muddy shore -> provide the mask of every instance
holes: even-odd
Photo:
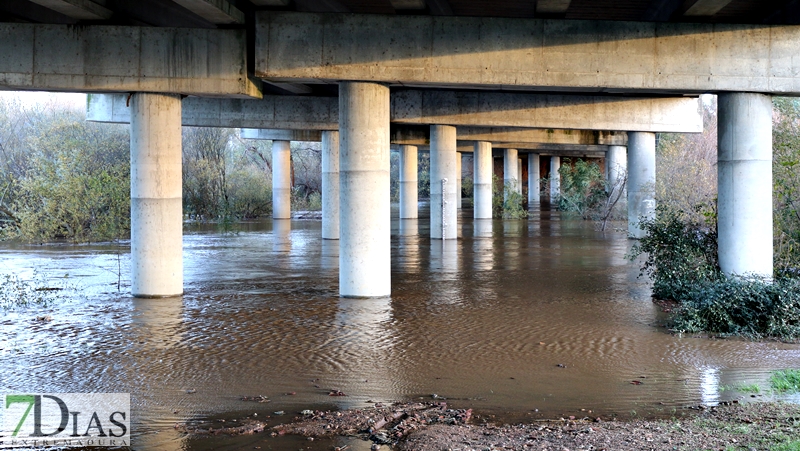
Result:
[[[698,410],[695,414],[679,418],[626,420],[604,420],[600,418],[562,418],[511,425],[494,424],[474,417],[470,409],[450,409],[445,402],[401,403],[343,411],[307,411],[293,422],[270,427],[253,420],[236,428],[196,429],[183,425],[176,425],[182,432],[196,436],[213,435],[262,434],[270,436],[296,435],[315,439],[329,437],[355,437],[372,443],[372,450],[393,449],[414,451],[473,450],[594,450],[800,450],[800,405],[780,402],[757,402],[723,405]]]

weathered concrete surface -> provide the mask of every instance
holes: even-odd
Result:
[[[418,219],[418,147],[409,145],[401,145],[399,149],[399,181],[400,185],[399,200],[399,215],[400,219]]]
[[[504,171],[504,186],[509,187],[513,187],[514,191],[516,191],[520,183],[518,173],[518,150],[513,148],[508,149],[504,149],[503,155]],[[507,200],[509,192],[504,190],[504,200]]]
[[[339,130],[338,98],[332,97],[275,96],[264,96],[264,99],[227,99],[190,97],[183,100],[182,124],[186,126],[198,126],[267,129],[316,130]],[[127,94],[92,94],[87,97],[87,120],[99,122],[130,123],[130,110],[127,106]]]
[[[243,128],[240,132],[240,137],[244,139],[273,140],[312,142],[322,142],[325,131],[313,130],[286,130],[264,129],[253,129]]]
[[[291,219],[291,187],[292,189],[290,142],[274,140],[272,144],[272,206],[273,210],[272,215],[273,219]]]
[[[462,153],[457,152],[456,159],[456,197],[457,209],[462,209]]]
[[[410,90],[397,92],[392,95],[392,123],[420,124],[441,123],[445,124],[496,127],[512,127],[625,131],[679,132],[702,132],[702,119],[697,98],[682,97],[664,98],[649,98],[567,94],[563,95],[457,91],[431,91]]]
[[[614,96],[484,93],[449,91],[433,92],[411,90],[391,94],[392,110],[391,119],[400,138],[405,134],[428,139],[428,134],[413,128],[403,129],[401,124],[427,125],[441,121],[451,125],[472,127],[459,132],[459,139],[522,142],[535,139],[539,142],[565,142],[574,143],[625,144],[624,132],[639,130],[661,132],[702,132],[702,119],[697,98],[637,98]],[[203,98],[188,98],[183,100],[183,126],[210,126],[270,129],[337,130],[339,121],[338,100],[333,97],[291,96],[265,96],[259,100]],[[92,121],[126,123],[131,119],[126,95],[95,95],[88,97],[87,119]],[[602,132],[568,132],[562,129],[597,130]],[[524,128],[552,129],[534,132]]]
[[[322,192],[322,239],[339,240],[340,191],[339,170],[340,165],[339,161],[340,157],[339,146],[340,135],[338,131],[324,131],[322,134],[322,156],[321,160]]]
[[[718,148],[718,251],[720,267],[727,274],[773,277],[773,222],[772,199],[772,102],[769,96],[748,93],[723,94],[719,97]]]
[[[528,199],[529,207],[534,206],[539,204],[541,199],[540,192],[540,155],[535,153],[527,153],[528,171]]]
[[[0,23],[0,89],[93,92],[166,92],[178,94],[222,96],[244,98],[261,98],[260,83],[248,79],[245,30],[235,30],[107,26],[82,26]]]
[[[627,177],[627,150],[625,146],[609,146],[605,161],[605,172],[609,190],[614,187],[624,189],[624,185]]]
[[[800,26],[638,22],[460,17],[410,16],[261,12],[256,14],[256,75],[267,79],[281,81],[304,81],[349,79],[413,85],[514,88],[605,90],[658,93],[669,92],[692,93],[731,91],[766,92],[781,94],[800,94],[800,59],[796,51],[800,36]]]
[[[456,186],[456,159],[458,154],[456,147],[456,128],[448,125],[431,125],[430,166],[430,234],[432,239],[439,239],[450,240],[458,238]],[[446,179],[444,186],[441,182]]]
[[[340,86],[340,106],[341,116],[340,139],[340,229],[339,284],[340,295],[347,297],[374,297],[389,296],[391,291],[391,234],[390,195],[389,88],[383,85],[368,83],[342,82]]]
[[[646,233],[638,226],[642,218],[651,219],[655,217],[655,205],[656,157],[655,153],[656,143],[655,134],[649,133],[636,132],[629,134],[629,142],[627,150],[627,167],[628,171],[627,190],[628,222],[628,236],[634,238],[642,238]]]
[[[551,202],[557,200],[560,195],[560,175],[559,170],[561,165],[561,161],[559,156],[551,156],[550,163],[550,197]]]
[[[478,141],[474,143],[473,165],[474,183],[474,219],[492,219],[492,179],[493,171],[492,143],[484,141]]]
[[[182,219],[182,150],[180,116],[181,103],[180,96],[156,94],[135,94],[132,99],[133,120],[130,128],[131,144],[131,294],[137,297],[164,297],[181,295],[183,291]]]

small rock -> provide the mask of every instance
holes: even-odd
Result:
[[[301,415],[313,415],[314,412],[311,410],[305,409],[307,410],[303,410],[299,413],[301,413]]]
[[[196,393],[196,389],[188,389],[187,391],[186,389],[186,394],[192,394]]]
[[[370,448],[371,451],[376,451],[380,450],[380,445],[376,444],[372,444]]]
[[[283,411],[276,411],[272,413],[275,415],[279,415],[277,416],[283,415],[286,413]]]
[[[565,364],[561,363],[560,363],[556,365],[557,367],[562,368],[567,368],[567,366]]]

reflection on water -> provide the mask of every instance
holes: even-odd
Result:
[[[391,299],[339,299],[338,294],[338,240],[321,240],[319,222],[271,221],[241,225],[237,234],[195,230],[184,235],[185,296],[171,299],[133,299],[126,296],[128,253],[113,246],[22,246],[1,248],[0,272],[31,273],[31,269],[80,287],[80,296],[68,291],[48,323],[34,321],[39,310],[9,312],[0,321],[0,390],[54,392],[97,391],[133,393],[135,442],[146,448],[173,449],[203,447],[185,442],[171,429],[175,422],[227,412],[264,415],[281,409],[289,413],[316,406],[350,407],[437,394],[459,405],[521,417],[537,408],[539,417],[591,409],[597,414],[663,411],[702,403],[713,404],[737,394],[721,387],[757,383],[766,388],[770,370],[800,366],[800,346],[675,336],[656,326],[660,313],[650,300],[647,282],[637,279],[638,269],[624,257],[631,244],[622,233],[596,232],[591,223],[567,220],[548,210],[534,210],[528,220],[472,221],[470,210],[464,209],[460,240],[430,240],[427,219],[393,222]],[[264,404],[241,402],[241,395],[267,395],[272,402]],[[118,268],[122,268],[122,292],[117,291]],[[282,450],[307,446],[289,441]],[[330,397],[331,390],[341,390],[348,396]]]

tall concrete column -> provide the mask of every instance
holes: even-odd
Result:
[[[432,239],[443,239],[442,233],[445,239],[457,239],[457,209],[456,178],[457,136],[455,127],[446,125],[430,125],[430,228]],[[448,179],[443,190],[442,179]]]
[[[606,176],[609,188],[613,188],[619,183],[621,183],[623,178],[627,176],[627,150],[625,146],[621,146],[611,145],[606,154]],[[619,186],[618,189],[624,189],[624,186]]]
[[[749,93],[719,94],[718,103],[719,110],[718,123],[718,252],[720,267],[726,274],[746,275],[750,274],[772,278],[773,272],[772,152],[772,101],[769,95]]]
[[[522,193],[522,159],[518,157],[517,178],[516,189],[517,193],[521,195]]]
[[[456,160],[456,189],[457,209],[462,209],[462,158],[463,154],[457,151]]]
[[[550,194],[551,202],[555,201],[560,195],[560,175],[559,170],[561,166],[560,156],[550,156]]]
[[[400,145],[400,152],[399,166],[400,172],[399,176],[400,182],[399,205],[399,215],[400,219],[418,219],[418,150],[417,146],[405,145]]]
[[[339,272],[340,295],[346,297],[374,297],[389,296],[391,291],[390,154],[390,102],[389,87],[374,83],[342,82],[339,86],[340,174],[340,233]]]
[[[650,219],[655,217],[655,177],[656,173],[655,144],[655,133],[645,132],[628,132],[628,141],[627,163],[628,171],[627,195],[628,207],[628,236],[635,238],[643,238],[644,232],[637,226],[642,217]]]
[[[528,200],[529,206],[539,205],[540,201],[540,159],[539,154],[529,153],[528,156]]]
[[[474,219],[492,219],[492,183],[493,169],[492,146],[490,142],[478,141],[474,143],[473,166],[474,188]]]
[[[290,141],[282,141],[274,140],[272,148],[272,188],[273,210],[273,219],[291,219],[291,164]]]
[[[339,240],[339,235],[339,138],[339,131],[322,131],[322,239]]]
[[[131,195],[131,294],[136,297],[164,297],[181,295],[183,291],[182,220],[182,153],[181,130],[181,97],[177,95],[136,93],[131,98],[130,147]]]
[[[504,157],[504,186],[518,185],[519,181],[517,173],[518,171],[518,153],[517,149],[504,149],[503,155]],[[506,197],[504,188],[504,199]]]

